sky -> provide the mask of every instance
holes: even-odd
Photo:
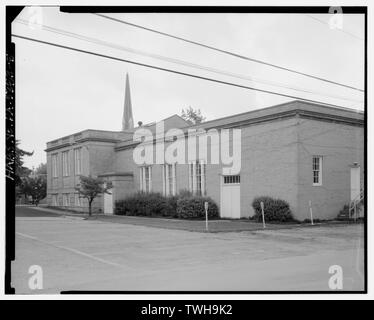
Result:
[[[209,120],[286,102],[293,99],[206,81],[58,48],[13,37],[16,48],[16,136],[21,142],[20,147],[35,154],[25,158],[25,165],[31,168],[46,162],[46,142],[87,129],[93,129],[117,131],[121,130],[126,73],[129,74],[134,123],[141,121],[147,123],[161,120],[174,114],[180,114],[182,109],[190,106],[201,110],[202,114]],[[364,15],[343,15],[343,29],[332,29],[329,25],[330,14],[296,14],[144,13],[111,14],[106,15],[274,64],[363,89],[364,85]],[[37,12],[26,7],[12,24],[12,33],[121,58],[233,83],[324,102],[363,111],[363,93],[249,61],[243,60],[194,45],[119,23],[91,14],[79,14],[61,13],[58,7],[44,7]],[[106,45],[89,42],[62,34],[61,31],[105,41]],[[205,68],[201,69],[181,64],[180,60]],[[156,59],[153,55],[162,56],[170,61]],[[28,21],[35,22],[38,26],[30,25]]]

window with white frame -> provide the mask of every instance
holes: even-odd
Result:
[[[69,194],[65,193],[64,195],[63,193],[63,206],[69,206]]]
[[[52,154],[51,158],[52,162],[52,177],[58,177],[58,154],[56,153],[57,154]]]
[[[322,156],[313,156],[312,170],[313,174],[313,184],[314,186],[318,186],[322,185]]]
[[[189,164],[189,190],[193,193],[199,195],[205,195],[206,191],[206,164],[201,160],[199,161],[195,161]]]
[[[163,194],[167,196],[170,195],[175,195],[176,193],[176,164],[164,164],[163,167]]]
[[[194,181],[193,176],[193,163],[189,163],[188,168],[188,175],[189,187],[189,191],[192,192],[193,192],[193,179]]]
[[[240,184],[240,175],[225,175],[227,176],[223,176],[223,182],[225,185],[228,184]]]
[[[81,173],[81,149],[83,148],[78,148],[74,149],[74,165],[75,175],[80,175]]]
[[[196,162],[196,172],[195,176],[196,182],[196,190],[195,188],[196,194],[201,195],[202,193],[202,168],[199,162]]]
[[[145,166],[140,168],[140,190],[144,192],[151,192],[152,188],[152,167],[150,166]]]
[[[69,153],[70,152],[66,151],[62,153],[63,172],[63,176],[69,176]]]

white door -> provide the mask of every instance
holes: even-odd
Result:
[[[354,166],[356,167],[351,167],[351,201],[353,200],[357,200],[360,194],[360,166]]]
[[[114,189],[110,189],[107,191],[111,193],[110,194],[104,193],[104,214],[108,214],[109,215],[113,214],[113,197],[112,190]]]
[[[221,218],[225,218],[238,219],[240,218],[240,175],[229,175],[225,176],[222,176],[221,187],[221,205],[220,212]]]

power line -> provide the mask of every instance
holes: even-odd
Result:
[[[340,86],[354,90],[364,92],[364,90],[356,87],[344,84],[337,82],[324,78],[312,75],[292,69],[284,67],[267,62],[260,60],[252,58],[233,52],[221,49],[208,45],[195,41],[184,38],[167,33],[146,27],[123,20],[122,20],[97,13],[93,13],[93,14],[101,17],[107,19],[120,23],[151,32],[182,41],[189,43],[209,49],[232,56],[245,60],[265,65],[282,70],[301,75],[317,80],[323,81],[332,84]]]
[[[276,92],[242,85],[220,80],[215,79],[192,74],[171,69],[164,68],[153,65],[138,62],[134,61],[111,56],[98,53],[90,51],[67,46],[37,39],[19,35],[13,33],[12,36],[18,38],[47,45],[87,54],[104,58],[136,65],[153,69],[176,74],[217,83],[260,92],[275,95],[298,100],[302,100],[307,102],[320,104],[337,108],[341,108],[346,109],[342,106],[341,106],[324,102],[300,97]]]
[[[101,45],[120,50],[157,59],[173,63],[216,73],[244,80],[262,83],[268,85],[282,88],[306,93],[319,95],[331,98],[362,103],[364,101],[337,95],[331,95],[319,92],[304,89],[286,85],[271,81],[267,81],[265,80],[252,77],[248,77],[238,74],[229,72],[188,62],[184,60],[177,59],[151,53],[127,47],[94,38],[89,37],[85,36],[72,32],[67,31],[52,27],[42,24],[33,23],[33,25],[41,27],[43,30],[57,34],[59,34],[81,40],[92,43]],[[30,23],[24,20],[20,19],[16,19],[15,22],[26,25],[30,25]]]
[[[345,30],[339,28],[335,28],[337,29],[333,29],[341,32],[342,32],[346,34],[359,40],[363,41],[365,40]],[[329,25],[328,23],[313,16],[308,14],[306,14],[306,16],[316,21],[322,23],[320,24]]]

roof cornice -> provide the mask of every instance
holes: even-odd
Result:
[[[347,117],[308,110],[300,109],[293,109],[287,111],[271,114],[255,118],[242,120],[226,124],[218,125],[214,125],[214,123],[210,123],[205,127],[203,122],[200,127],[187,127],[180,130],[184,130],[184,136],[186,136],[188,129],[193,129],[197,130],[202,129],[206,130],[213,129],[225,129],[243,127],[268,122],[287,119],[288,118],[298,117],[320,121],[324,121],[344,124],[356,126],[364,126],[364,119],[355,118],[351,117]],[[132,142],[123,146],[115,147],[115,151],[119,151],[129,149],[141,143],[139,142]],[[156,142],[154,138],[152,143]]]
[[[73,143],[69,142],[67,142],[46,148],[46,149],[43,151],[48,152],[56,150],[70,146],[79,147],[80,144],[86,142],[95,142],[112,143],[114,144],[119,142],[122,140],[105,138],[91,137],[87,137],[78,140]]]
[[[131,177],[135,175],[131,172],[110,172],[108,173],[104,173],[97,175],[100,177],[104,177],[121,176],[131,176]]]

